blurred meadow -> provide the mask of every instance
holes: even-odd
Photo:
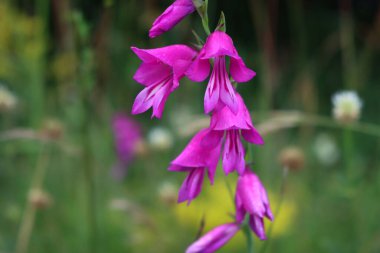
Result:
[[[179,88],[169,97],[162,120],[150,120],[151,112],[130,117],[133,101],[142,87],[131,78],[141,62],[129,47],[151,48],[180,43],[193,44],[192,28],[204,37],[200,21],[196,14],[189,16],[170,32],[152,40],[148,40],[148,31],[153,21],[173,1],[167,0],[0,0],[0,253],[105,253],[174,253],[183,252],[201,233],[230,220],[235,208],[226,184],[235,187],[236,175],[224,177],[220,169],[214,187],[205,182],[202,194],[189,206],[176,203],[178,190],[185,175],[167,171],[169,163],[178,155],[198,129],[207,126],[208,120],[203,114],[203,98],[206,84],[195,84],[184,78]],[[252,113],[254,123],[264,134],[266,145],[253,148],[249,158],[254,162],[253,168],[266,186],[276,218],[272,224],[266,223],[269,239],[264,242],[255,240],[255,253],[283,252],[380,253],[380,116],[380,0],[210,0],[210,24],[215,27],[221,10],[225,12],[228,32],[247,65],[258,73],[256,78],[237,87]],[[134,143],[132,156],[124,164],[116,152],[115,121],[117,115],[127,115],[142,136]],[[343,90],[356,91],[364,105],[354,121],[347,122],[333,117],[332,95]],[[219,252],[246,253],[247,249],[244,234],[240,233]]]

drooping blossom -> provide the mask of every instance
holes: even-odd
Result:
[[[129,164],[134,158],[142,141],[142,136],[141,129],[138,123],[132,118],[126,115],[119,113],[114,116],[112,123],[113,132],[115,141],[116,152],[118,157],[118,162],[114,165],[112,173],[115,178],[118,179],[123,178],[126,172],[126,169]]]
[[[238,111],[238,103],[235,95],[235,91],[226,68],[226,56],[230,57],[229,71],[233,79],[237,82],[246,82],[252,79],[256,74],[255,72],[247,67],[235,48],[232,39],[225,32],[219,31],[215,31],[208,38],[204,46],[195,60],[187,72],[188,77],[192,80],[198,82],[204,81],[210,73],[210,59],[214,59],[214,67],[205,94],[204,101],[205,113],[209,113],[215,109],[219,104],[227,105],[235,115]]]
[[[332,97],[333,109],[333,115],[336,120],[343,123],[351,123],[356,121],[360,118],[361,110],[363,106],[363,102],[355,91],[340,91],[342,92],[338,92]]]
[[[152,38],[156,37],[170,30],[183,19],[188,15],[195,11],[196,9],[194,5],[192,0],[176,0],[173,4],[168,7],[154,22],[149,32],[149,37]]]
[[[245,169],[245,150],[241,141],[242,136],[247,142],[259,145],[263,144],[264,142],[258,131],[253,126],[250,114],[244,103],[244,102],[240,95],[237,93],[235,94],[238,110],[236,114],[233,113],[228,106],[224,106],[220,109],[216,109],[213,113],[211,120],[210,129],[219,133],[218,138],[225,138],[222,158],[223,162],[223,168],[225,173],[228,174],[235,170],[242,175]]]
[[[134,80],[146,87],[137,95],[132,110],[133,114],[143,113],[152,107],[153,111],[152,117],[161,118],[164,109],[165,103],[170,93],[174,91],[179,85],[179,81],[184,75],[191,63],[193,59],[196,55],[196,51],[185,45],[174,45],[155,49],[139,49],[135,47],[131,48],[134,52],[143,62],[134,75]]]
[[[256,174],[255,174],[247,167],[243,175],[239,176],[237,184],[236,194],[235,198],[236,210],[236,220],[241,223],[244,219],[247,212],[249,216],[249,225],[253,231],[261,240],[265,240],[266,238],[265,230],[263,220],[266,216],[269,220],[273,220],[273,216],[271,211],[269,202],[267,194],[265,189],[261,182]]]
[[[201,193],[205,173],[207,173],[210,181],[212,184],[214,181],[214,177],[219,158],[221,146],[219,135],[216,131],[211,131],[208,129],[203,129],[193,137],[193,138],[183,151],[175,160],[171,162],[169,169],[171,171],[187,172],[188,174],[179,191],[178,202],[188,201],[188,204]]]
[[[187,248],[186,253],[212,253],[219,249],[223,246],[238,232],[240,228],[239,224],[235,223],[227,223],[229,224],[224,224],[217,227],[213,229],[200,238]]]

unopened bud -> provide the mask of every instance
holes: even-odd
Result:
[[[292,171],[296,171],[300,170],[304,167],[305,163],[305,158],[304,154],[302,150],[296,147],[290,147],[286,148],[281,151],[279,159],[282,166]]]
[[[360,117],[362,106],[363,106],[362,101],[359,97],[356,92],[352,91],[343,91],[335,94],[332,99],[333,107],[333,115],[336,120],[342,123],[352,123],[358,120]]]

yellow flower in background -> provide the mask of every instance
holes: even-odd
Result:
[[[297,209],[296,207],[296,203],[286,198],[286,194],[281,204],[280,210],[278,214],[274,217],[274,222],[271,222],[265,219],[265,225],[267,229],[272,225],[272,231],[270,237],[279,237],[286,234],[292,225],[294,223]],[[273,191],[268,191],[269,198],[271,202],[271,207],[273,212],[277,212],[276,211],[280,202],[280,197],[278,194],[274,194]]]
[[[31,17],[16,11],[5,3],[0,3],[0,77],[5,78],[10,78],[18,74],[17,72],[20,67],[18,64],[23,64],[32,63],[34,64],[29,66],[35,66],[38,60],[42,59],[46,48],[46,44],[43,35],[43,26],[40,17]]]
[[[176,205],[174,208],[175,215],[179,223],[194,230],[194,234],[199,228],[203,215],[205,219],[205,227],[203,232],[208,231],[217,226],[226,223],[230,222],[234,219],[235,209],[233,199],[231,197],[226,184],[223,179],[221,180],[216,180],[213,187],[206,183],[203,187],[202,193],[188,206],[185,203]],[[285,235],[292,225],[295,219],[296,211],[296,205],[293,201],[287,200],[286,195],[282,202],[280,212],[275,218],[273,223],[266,221],[265,226],[267,231],[272,224],[273,226],[272,233],[268,237],[273,238]],[[239,232],[224,249],[227,252],[246,247],[246,241],[243,233]],[[268,193],[273,213],[277,209],[280,199],[277,193],[276,194],[269,190]],[[235,193],[235,187],[236,179],[231,174],[227,179],[232,191],[233,196]]]

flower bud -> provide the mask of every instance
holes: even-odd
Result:
[[[304,154],[302,150],[296,147],[287,147],[281,151],[279,158],[280,164],[285,168],[287,168],[292,171],[297,171],[303,169],[303,168],[305,164],[305,158]]]
[[[49,194],[40,189],[32,189],[29,193],[29,201],[32,205],[34,207],[37,209],[45,209],[51,206],[53,202],[52,199]]]
[[[342,123],[346,123],[346,124],[355,122],[356,121],[360,118],[361,110],[363,105],[361,100],[355,91],[342,91],[335,94],[334,95],[332,99],[333,107],[333,115],[336,120]]]
[[[17,104],[17,100],[15,96],[7,89],[4,86],[0,85],[0,112],[5,112],[13,110],[16,106]]]

